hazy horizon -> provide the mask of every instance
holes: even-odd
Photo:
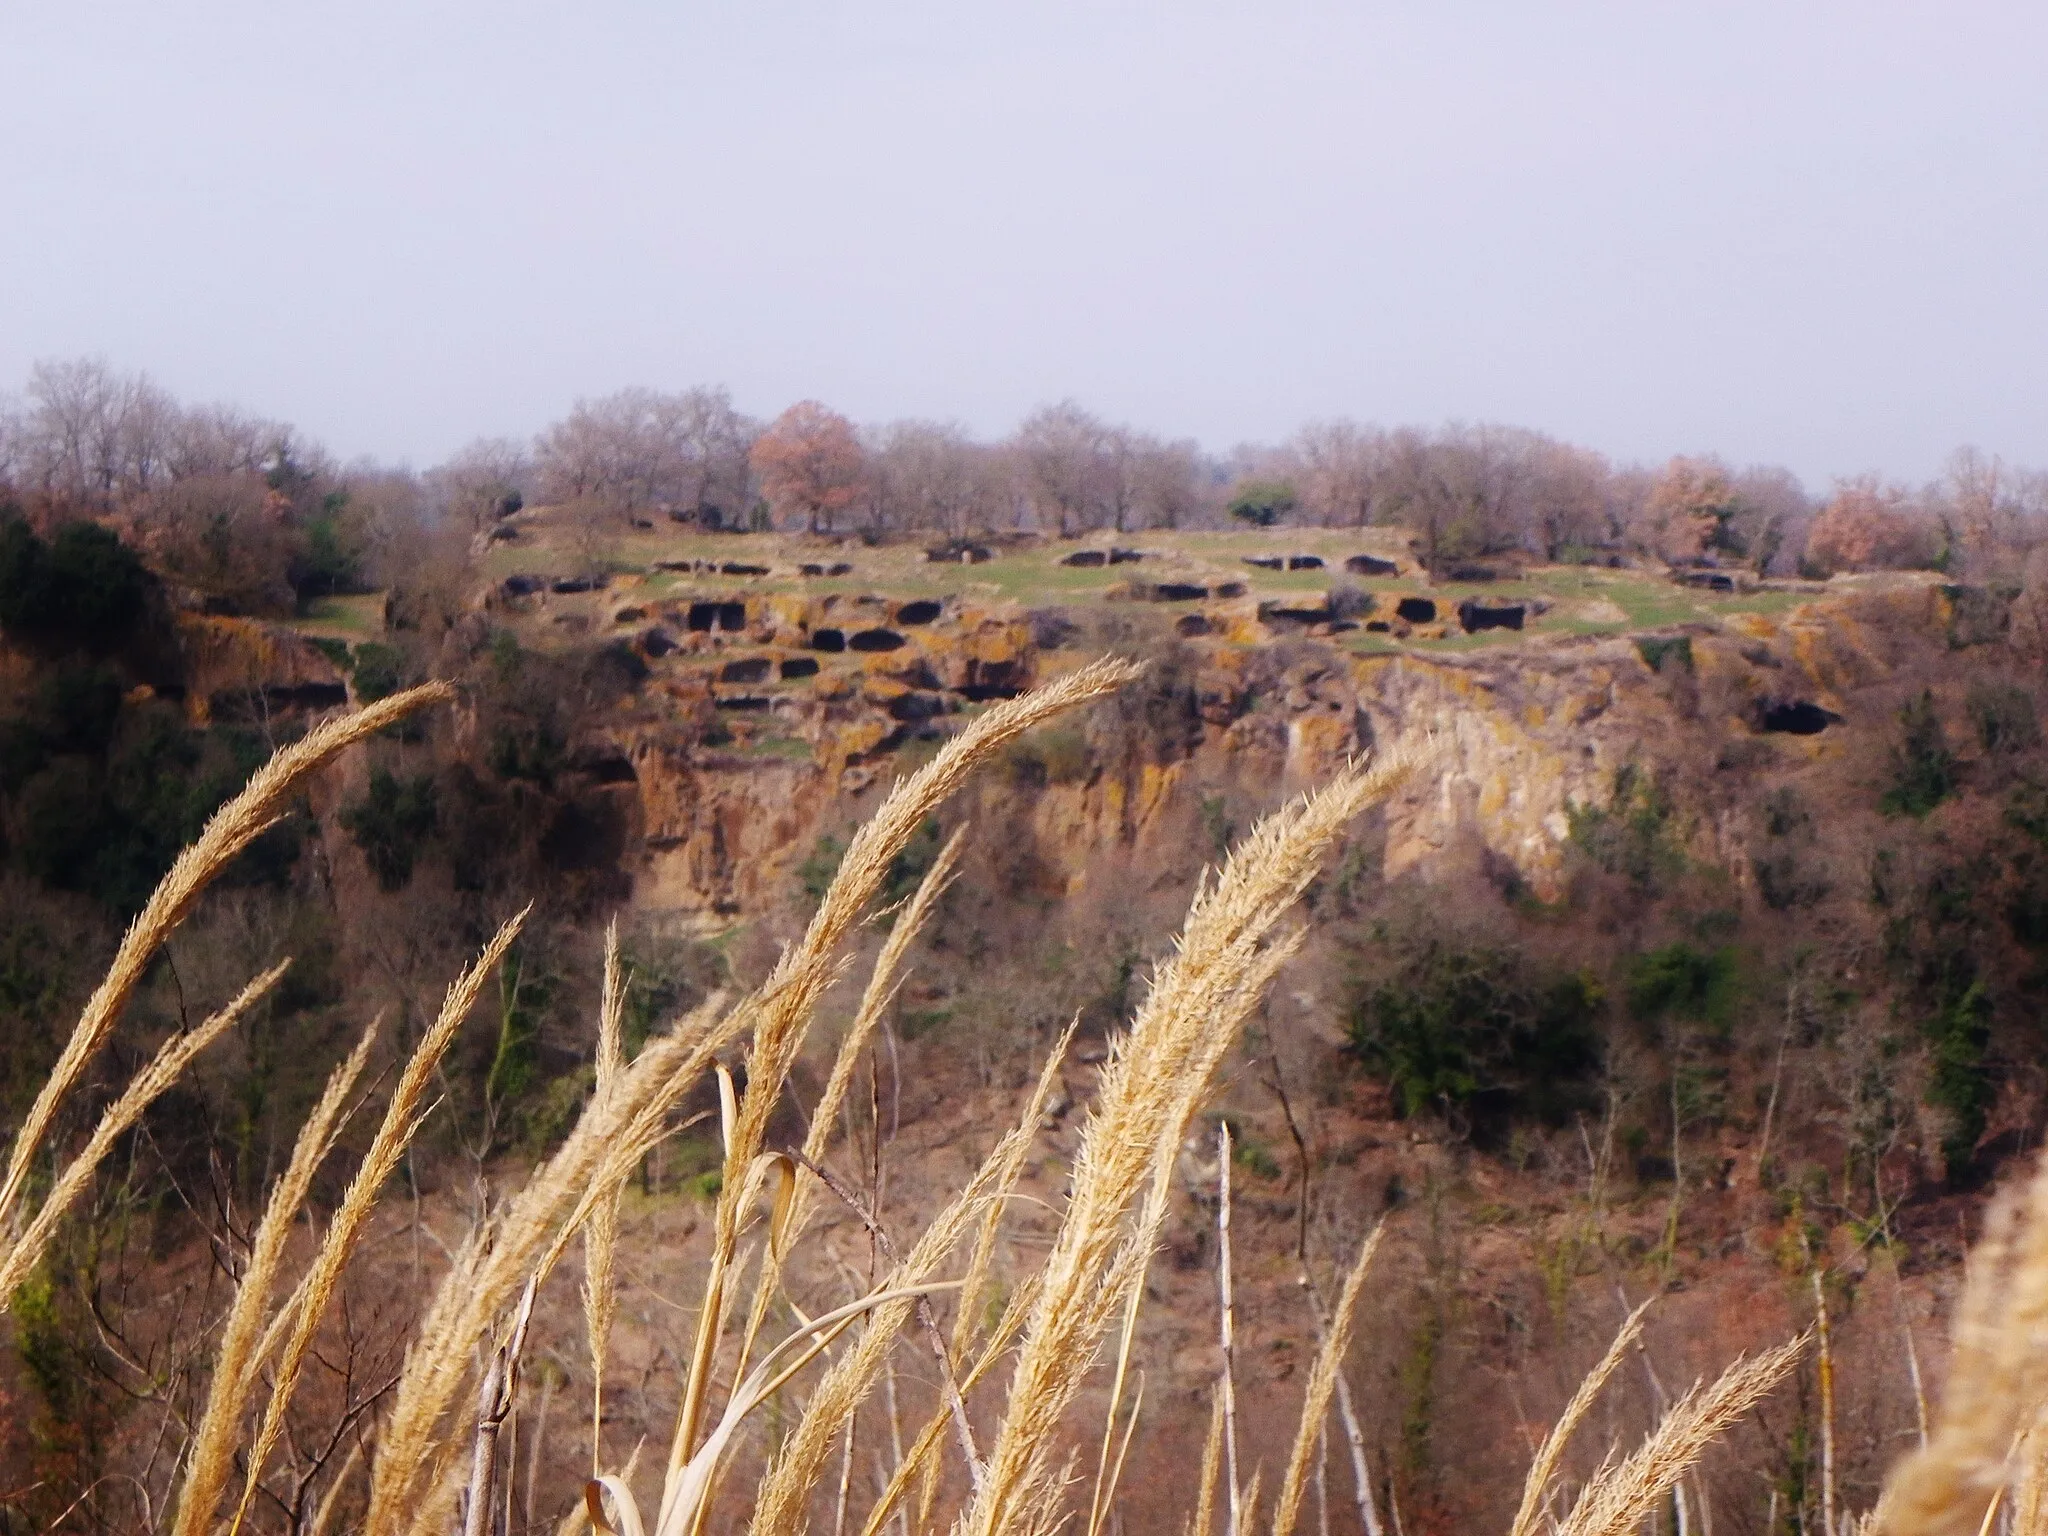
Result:
[[[1812,486],[1865,470],[1924,480],[1963,442],[2022,464],[2048,465],[2048,183],[2048,12],[2016,5],[1645,8],[1186,6],[1168,17],[1131,7],[762,6],[736,11],[457,5],[271,8],[102,4],[11,18],[0,45],[7,69],[0,388],[17,389],[35,358],[101,355],[192,400],[224,400],[290,420],[339,455],[429,465],[477,435],[530,434],[588,394],[722,382],[755,415],[813,396],[862,421],[936,416],[1000,435],[1040,403],[1072,396],[1104,416],[1221,451],[1332,415],[1394,423],[1508,421],[1641,462],[1695,450],[1790,466]]]

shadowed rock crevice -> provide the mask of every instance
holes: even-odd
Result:
[[[708,632],[715,629],[727,632],[740,632],[746,628],[746,611],[744,602],[732,601],[700,601],[691,603],[686,618],[687,627],[694,632]]]
[[[1496,629],[1521,630],[1524,625],[1526,610],[1525,605],[1489,605],[1469,599],[1459,604],[1457,614],[1461,628],[1467,633]]]
[[[1799,735],[1815,735],[1840,722],[1841,717],[1810,701],[1803,700],[1767,701],[1759,708],[1758,725],[1763,732]]]

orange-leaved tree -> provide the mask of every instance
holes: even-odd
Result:
[[[786,409],[754,443],[750,458],[764,494],[779,517],[804,519],[811,533],[832,532],[834,516],[853,502],[859,490],[864,454],[851,422],[818,402],[805,400]]]
[[[1745,554],[1736,524],[1744,507],[1724,465],[1713,459],[1680,457],[1672,458],[1655,481],[1643,508],[1642,529],[1643,541],[1665,560],[1689,561],[1713,552]]]
[[[1807,542],[1808,567],[1822,574],[1859,570],[1924,568],[1938,564],[1941,540],[1936,522],[1901,488],[1881,485],[1874,475],[1839,481],[1835,494],[1815,519]]]

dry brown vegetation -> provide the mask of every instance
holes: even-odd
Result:
[[[578,1515],[566,1489],[543,1497],[538,1518],[640,1535],[687,1536],[738,1517],[763,1536],[847,1525],[1039,1536],[1076,1519],[1077,1404],[1115,1332],[1115,1368],[1089,1505],[1091,1532],[1109,1519],[1144,1390],[1125,1391],[1132,1339],[1187,1132],[1244,1020],[1301,940],[1286,918],[1349,824],[1408,777],[1430,772],[1427,750],[1355,766],[1259,823],[1197,893],[1178,942],[1110,1047],[1041,1262],[1002,1290],[990,1289],[992,1251],[1072,1033],[1061,1038],[1009,1128],[907,1246],[889,1238],[859,1192],[828,1172],[840,1111],[904,958],[953,872],[952,843],[899,912],[799,1151],[774,1145],[793,1063],[895,856],[965,775],[1037,723],[1130,682],[1137,669],[1105,660],[979,716],[893,792],[853,841],[807,932],[744,998],[697,1007],[627,1057],[620,1032],[624,982],[614,934],[595,1020],[596,1086],[571,1131],[511,1197],[494,1201],[450,1259],[386,1391],[342,1398],[355,1450],[309,1459],[289,1425],[301,1373],[414,1134],[434,1107],[436,1067],[519,930],[514,917],[457,980],[394,1080],[368,1148],[295,1283],[284,1285],[289,1235],[359,1093],[374,1023],[328,1081],[264,1207],[225,1318],[203,1347],[212,1359],[203,1411],[160,1430],[177,1491],[171,1509],[142,1508],[130,1526],[176,1530],[505,1531],[536,1519],[532,1472],[548,1433],[548,1396],[526,1354],[536,1300],[580,1234],[586,1255],[582,1300],[592,1379],[594,1473]],[[1906,1464],[1874,1518],[1901,1536],[1984,1525],[2014,1475],[2029,1532],[2040,1505],[2034,1422],[2048,1388],[2041,1343],[2048,1272],[2048,1170],[2020,1202],[2000,1208],[1973,1270],[1948,1398],[1925,1452]],[[635,1169],[672,1131],[688,1093],[709,1077],[718,1087],[724,1156],[690,1354],[668,1446],[605,1459],[603,1359],[615,1309],[616,1202]],[[1709,1444],[1788,1376],[1811,1339],[1795,1338],[1680,1396],[1627,1457],[1613,1450],[1565,1501],[1563,1450],[1640,1338],[1638,1308],[1533,1455],[1512,1535],[1621,1536],[1668,1506],[1685,1519],[1683,1482]],[[216,816],[138,918],[12,1150],[4,1199],[25,1205],[50,1118],[103,1044],[150,957],[293,787],[346,747],[448,693],[432,685],[324,725],[279,756]],[[1363,1244],[1324,1325],[1271,1516],[1258,1510],[1263,1471],[1239,1466],[1227,1350],[1199,1492],[1184,1507],[1205,1536],[1226,1477],[1225,1530],[1294,1532],[1312,1479],[1329,1529],[1327,1420],[1334,1397],[1356,1444],[1344,1362],[1386,1227]],[[121,1135],[280,970],[267,971],[219,1014],[162,1047],[0,1248],[4,1308]],[[844,1300],[795,1294],[792,1257],[819,1202],[844,1203],[870,1232],[879,1267]],[[879,1392],[887,1403],[893,1472],[865,1516],[850,1500],[858,1409]],[[776,1418],[756,1488],[716,1502],[742,1432],[764,1414]],[[924,1423],[906,1439],[898,1415],[900,1334],[934,1386]],[[529,1448],[524,1506],[514,1504],[522,1433]],[[1360,1477],[1361,1522],[1378,1528],[1366,1479]],[[1229,1233],[1228,1132],[1219,1218]],[[1220,1252],[1228,1338],[1230,1258]]]

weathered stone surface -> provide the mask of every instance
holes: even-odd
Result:
[[[339,668],[313,643],[292,631],[256,620],[184,613],[174,615],[174,635],[186,688],[185,709],[196,724],[216,717],[290,708],[332,708],[348,702],[348,682]]]
[[[1539,640],[1467,654],[1354,655],[1339,638],[1276,640],[1249,601],[1203,605],[1208,632],[1181,641],[1196,664],[1175,686],[1181,725],[1162,719],[1122,757],[1096,758],[1083,778],[1033,786],[999,773],[976,784],[977,811],[1034,839],[1054,886],[1082,883],[1108,860],[1144,860],[1154,838],[1185,837],[1197,799],[1228,791],[1256,804],[1313,786],[1362,749],[1430,737],[1442,765],[1385,808],[1387,873],[1422,870],[1480,851],[1546,897],[1562,890],[1571,806],[1606,802],[1625,763],[1667,761],[1733,735],[1761,734],[1767,709],[1794,700],[1832,717],[1811,735],[1773,731],[1774,752],[1834,753],[1856,729],[1844,697],[1892,675],[1909,644],[1926,645],[1954,621],[1939,591],[1912,585],[1848,591],[1774,618],[1751,614],[1684,633],[1685,651],[1660,650],[1657,669],[1630,635]],[[661,713],[627,747],[648,833],[641,901],[713,918],[774,898],[822,832],[871,806],[861,797],[889,779],[891,754],[907,736],[951,728],[943,717],[975,699],[1027,687],[1076,653],[1040,651],[1030,617],[1010,605],[957,601],[891,651],[866,654],[777,651],[819,660],[816,676],[768,679],[772,713],[718,717],[743,739],[720,753],[683,746],[710,706],[705,684],[732,649],[663,658]],[[825,619],[854,631],[884,614],[880,599],[810,598],[800,618],[809,634]],[[749,730],[802,738],[812,761],[743,752]],[[1736,867],[1735,852],[1702,847]]]

